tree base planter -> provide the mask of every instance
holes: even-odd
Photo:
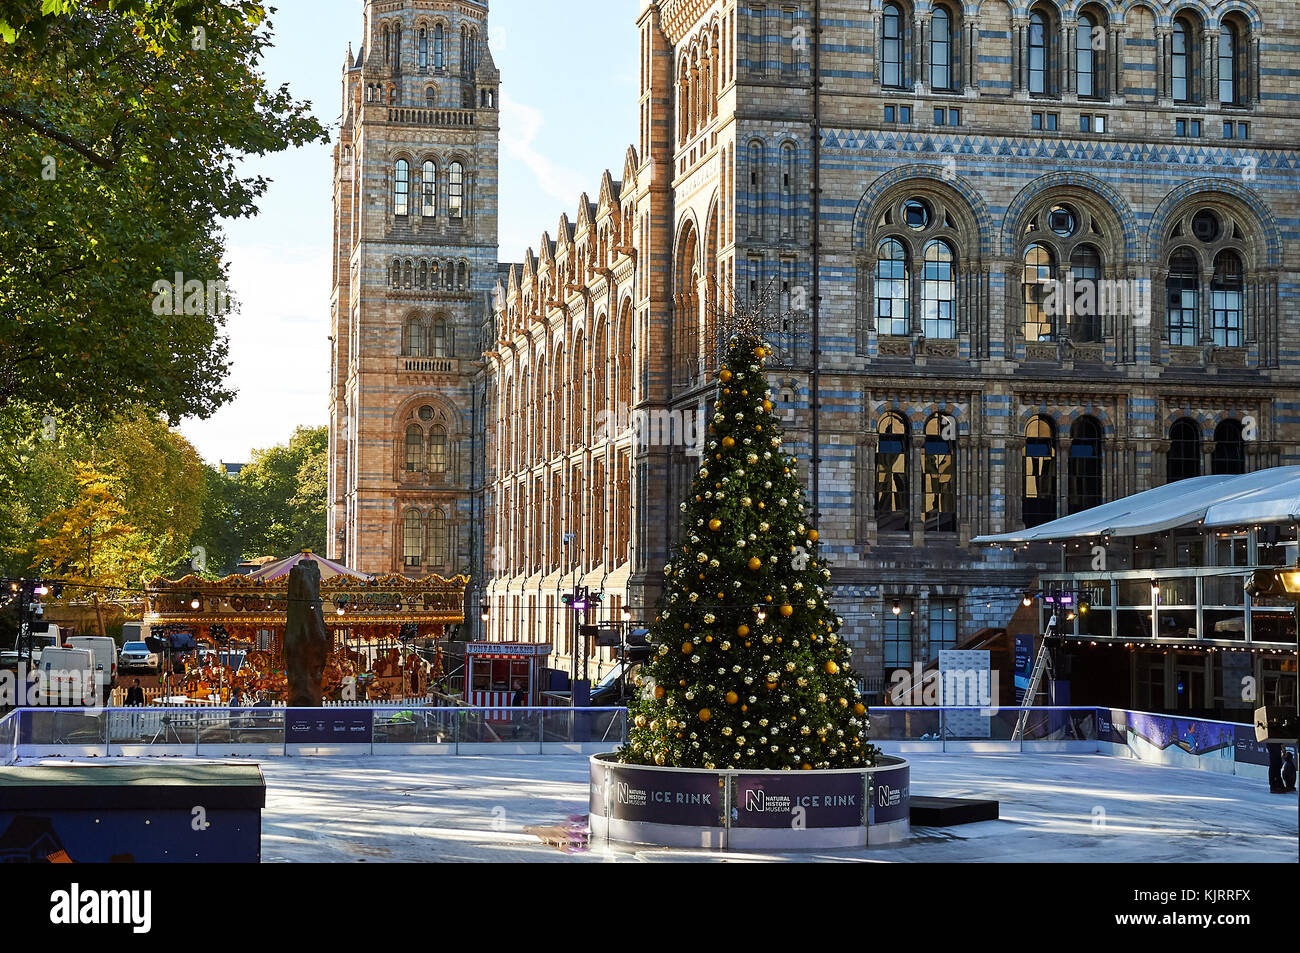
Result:
[[[590,757],[590,809],[591,843],[744,850],[856,848],[904,843],[910,835],[909,764],[901,758],[882,756],[877,766],[860,769],[782,771],[693,769],[620,764],[612,753]]]

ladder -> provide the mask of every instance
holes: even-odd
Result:
[[[1022,741],[1029,714],[1029,707],[1033,705],[1045,672],[1051,679],[1054,675],[1050,653],[1050,645],[1054,641],[1057,618],[1053,613],[1044,633],[1025,693],[1021,702],[1021,708],[1011,740]]]

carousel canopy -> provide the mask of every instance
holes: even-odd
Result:
[[[352,569],[316,554],[309,550],[305,550],[297,554],[267,563],[247,575],[250,579],[267,581],[287,577],[293,568],[303,561],[308,560],[316,562],[320,568],[322,582],[338,576],[345,576],[368,581],[373,577],[368,574]]]

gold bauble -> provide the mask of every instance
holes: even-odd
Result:
[[[746,636],[750,633],[750,628],[744,624],[740,624],[737,629],[737,634],[742,637]]]
[[[808,534],[809,541],[816,542],[819,538],[819,532],[815,529],[811,529]]]
[[[656,700],[662,700],[666,694],[666,690],[663,685],[659,684],[654,687],[654,696]]]
[[[804,770],[811,770],[811,765],[807,763],[805,763],[801,765],[801,769]]]
[[[780,612],[782,616],[787,617],[791,616],[793,612],[793,607],[788,604],[783,604],[780,608]]]
[[[723,383],[729,382],[732,378],[732,372],[726,368],[722,368],[719,373],[719,378]]]
[[[717,518],[714,518],[709,521],[708,526],[710,530],[715,531],[719,530],[722,525],[721,520]]]
[[[740,698],[735,691],[728,691],[724,697],[728,704],[736,704]]]
[[[763,410],[766,412],[772,412],[773,406],[770,400],[764,400],[762,404]]]
[[[703,722],[707,722],[711,717],[711,713],[708,707],[700,710],[698,714],[699,719]]]
[[[692,653],[694,648],[693,643],[688,641],[683,643],[681,649],[682,653],[688,655]],[[829,665],[834,663],[828,663],[828,670],[833,674],[833,670],[829,669]]]
[[[825,669],[826,673],[832,675],[836,674],[839,670],[837,663],[832,660],[828,660],[825,664]]]
[[[861,716],[865,714],[867,709],[862,703],[858,703],[853,706],[853,710],[856,715]]]
[[[762,560],[757,557],[752,557],[747,561],[748,568],[752,571],[758,571],[762,566]]]

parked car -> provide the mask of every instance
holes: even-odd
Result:
[[[96,661],[91,650],[83,648],[49,647],[43,652],[38,673],[40,693],[47,704],[73,707],[93,703],[98,695],[95,686],[101,680],[102,668]]]
[[[144,641],[132,641],[124,643],[119,658],[119,668],[121,672],[136,671],[145,671],[156,675],[159,671],[161,662],[159,654],[149,649]]]

